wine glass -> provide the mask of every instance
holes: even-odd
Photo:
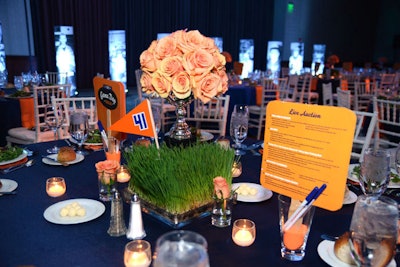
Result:
[[[378,197],[384,193],[388,186],[390,181],[390,154],[388,150],[377,148],[368,148],[364,154],[363,160],[361,163],[361,169],[360,173],[359,182],[363,192],[365,195]]]
[[[397,236],[398,232],[397,226],[398,222],[398,205],[396,201],[388,197],[384,196],[378,197],[378,198],[361,195],[356,202],[352,217],[350,228],[350,237],[349,241],[351,253],[358,266],[386,266],[394,256],[396,249]],[[380,256],[385,254],[390,253],[386,264],[382,264],[383,257]]]
[[[22,76],[14,76],[14,85],[17,90],[20,91],[23,87],[24,86]]]
[[[233,146],[235,148],[235,155],[244,155],[245,151],[239,149],[243,148],[242,143],[247,137],[248,127],[249,116],[248,107],[245,105],[235,105],[234,108],[233,112],[231,116],[230,125],[230,134],[232,138],[235,143]]]
[[[82,150],[82,146],[87,137],[89,129],[88,120],[88,116],[85,112],[81,111],[76,111],[71,114],[69,131],[72,137],[78,144],[79,148],[77,152],[79,154],[83,155],[87,155],[88,153],[89,152],[83,151]]]
[[[46,105],[45,108],[45,118],[44,118],[46,125],[50,128],[51,128],[54,133],[54,141],[58,140],[59,138],[58,132],[60,127],[61,127],[65,120],[64,112],[63,111],[61,107],[59,106]],[[52,148],[47,149],[48,154],[49,153],[58,153],[59,149],[56,143]]]
[[[158,134],[161,128],[161,110],[159,106],[153,105],[152,104],[151,108],[153,116],[154,124],[157,135]]]

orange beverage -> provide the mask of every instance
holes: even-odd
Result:
[[[114,160],[118,162],[120,162],[121,156],[121,155],[120,151],[115,151],[117,152],[106,152],[106,159],[109,160]]]
[[[292,250],[296,250],[300,248],[303,244],[304,242],[304,238],[306,234],[308,229],[306,225],[302,224],[295,224],[287,230],[284,231],[283,238],[283,242],[286,248]]]

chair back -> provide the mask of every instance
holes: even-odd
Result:
[[[300,95],[297,102],[304,103],[305,101],[308,102],[308,97],[311,91],[311,81],[312,77],[311,73],[305,73],[300,76],[298,80],[298,88],[300,88]]]
[[[374,95],[373,100],[374,111],[378,112],[378,120],[377,124],[375,128],[375,132],[374,136],[375,140],[374,142],[375,146],[392,147],[397,147],[400,141],[400,101],[395,101],[380,99]]]
[[[45,77],[47,85],[54,85],[61,84],[65,84],[69,81],[67,81],[68,73],[66,72],[52,72],[48,71],[45,73]]]
[[[235,61],[233,64],[233,69],[235,74],[237,75],[241,75],[242,73],[244,64],[240,62]]]
[[[377,124],[378,116],[378,112],[369,112],[359,111],[355,110],[356,118],[357,118],[355,132],[353,139],[353,143],[351,157],[357,159],[361,162],[363,161],[363,156],[366,149],[370,146],[372,138],[375,128]]]
[[[332,106],[333,104],[332,84],[333,83],[323,83],[322,86],[323,101],[323,105],[328,105]]]
[[[288,78],[287,88],[285,93],[281,95],[281,98],[280,98],[282,101],[295,102],[298,94],[298,82],[299,76],[297,75],[290,75]]]
[[[337,106],[340,106],[345,107],[349,109],[351,109],[351,92],[347,90],[343,90],[339,88],[337,88]]]
[[[268,103],[271,101],[279,99],[279,85],[277,84],[276,83],[274,79],[270,79],[264,78],[262,81],[262,86],[263,86],[262,90],[261,109],[264,110]]]
[[[286,78],[278,78],[274,79],[275,84],[277,84],[278,88],[278,99],[283,100],[287,97],[288,91],[287,92],[288,86],[288,77],[284,77]]]
[[[70,118],[70,114],[75,111],[81,111],[85,112],[88,116],[89,129],[96,129],[98,120],[97,116],[96,103],[96,97],[76,97],[58,98],[52,97],[51,101],[54,107],[59,107],[64,113],[65,119],[63,124],[61,127],[63,136],[68,136],[69,132]],[[58,113],[55,114],[57,120]]]
[[[359,81],[355,83],[354,98],[354,110],[358,110],[367,111],[370,104],[372,104],[373,96],[377,95],[377,93],[376,82],[361,82]]]
[[[56,98],[60,98],[65,97],[66,93],[69,93],[71,85],[65,85],[38,86],[34,86],[33,90],[34,102],[35,126],[35,142],[40,142],[44,140],[41,137],[41,133],[48,128],[45,121],[46,111],[46,106],[52,105],[52,100],[51,102],[52,97]]]
[[[218,134],[221,136],[225,136],[228,114],[230,98],[228,94],[223,96],[215,97],[207,103],[203,103],[201,100],[197,99],[194,100],[194,105],[193,112],[190,112],[190,108],[188,109],[186,121],[190,122],[196,122],[196,128],[199,129]]]
[[[381,75],[381,78],[379,84],[379,92],[383,94],[384,94],[388,93],[385,91],[390,91],[396,89],[395,81],[396,77],[396,74],[391,74],[385,73]]]

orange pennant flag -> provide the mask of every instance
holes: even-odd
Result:
[[[111,130],[116,131],[134,134],[143,136],[152,137],[156,137],[154,122],[152,114],[150,105],[150,101],[146,99],[133,109],[126,115],[119,120],[110,127]]]

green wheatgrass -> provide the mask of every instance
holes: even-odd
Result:
[[[196,145],[184,148],[179,147],[169,148],[165,145],[161,145],[159,150],[153,145],[148,147],[142,146],[134,146],[128,151],[124,153],[128,168],[132,176],[129,185],[130,190],[138,193],[141,198],[148,202],[173,214],[180,214],[208,203],[212,201],[213,189],[213,178],[220,176],[225,177],[230,186],[232,182],[232,167],[234,160],[234,150],[230,149],[227,150],[214,143],[198,143]]]

